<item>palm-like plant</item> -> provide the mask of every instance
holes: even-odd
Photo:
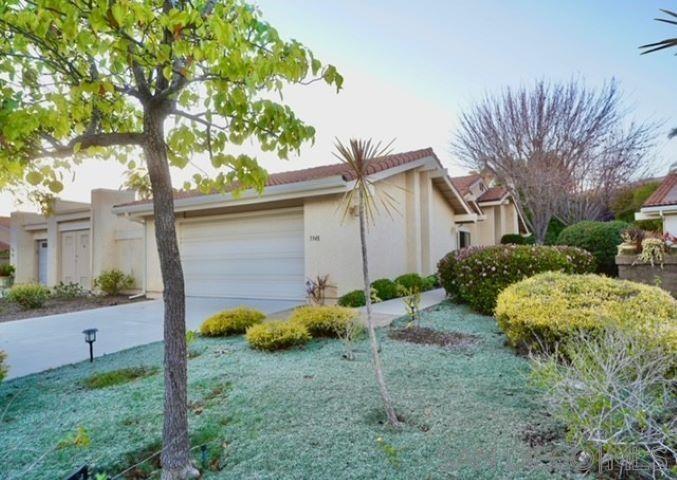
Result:
[[[393,141],[383,147],[378,143],[372,143],[371,139],[367,140],[361,140],[351,139],[347,146],[337,139],[335,144],[336,150],[333,155],[347,166],[354,181],[354,187],[346,194],[344,204],[344,218],[356,202],[358,210],[360,239],[361,245],[362,267],[367,316],[367,326],[369,335],[373,366],[375,371],[376,379],[384,405],[388,421],[391,426],[396,427],[400,425],[384,377],[371,309],[372,304],[366,235],[368,224],[375,220],[375,214],[378,208],[383,207],[389,214],[395,206],[395,199],[387,192],[382,192],[381,196],[377,197],[372,182],[369,178],[370,167],[373,161],[388,154]]]
[[[668,38],[657,42],[643,45],[639,47],[642,51],[642,55],[658,51],[669,48],[677,47],[677,38]],[[677,25],[677,13],[666,9],[661,9],[661,11],[672,18],[655,18],[656,21],[667,23],[673,25]],[[670,139],[677,137],[677,128],[672,128],[668,135]]]

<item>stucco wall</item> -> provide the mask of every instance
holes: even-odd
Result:
[[[37,281],[36,233],[37,232],[27,231],[23,228],[25,224],[38,223],[44,221],[44,217],[34,213],[22,212],[12,212],[10,224],[10,263],[15,266],[15,283],[27,283]],[[46,232],[37,234],[46,238]]]
[[[451,251],[458,249],[457,229],[454,223],[454,212],[442,195],[437,189],[433,189],[433,221],[431,225],[431,255],[432,273],[436,271],[438,261]]]
[[[677,237],[677,215],[665,215],[663,223],[664,232],[669,233]]]
[[[94,278],[104,271],[116,268],[135,277],[137,287],[141,289],[143,278],[143,228],[141,224],[131,221],[126,218],[113,214],[112,207],[117,204],[133,201],[135,197],[134,192],[100,189],[92,191],[92,215],[91,219],[92,227],[92,274]]]
[[[650,264],[636,263],[637,259],[637,255],[620,255],[616,256],[616,263],[619,269],[619,278],[633,281],[655,286],[657,285],[670,292],[673,296],[677,297],[677,254],[665,255],[663,269],[658,265],[652,267]]]

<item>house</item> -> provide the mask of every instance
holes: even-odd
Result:
[[[639,212],[635,213],[635,220],[662,220],[664,233],[669,233],[674,236],[677,236],[677,163],[675,163],[660,185],[644,203]]]
[[[192,191],[177,192],[175,198],[176,222],[187,296],[209,297],[303,299],[306,295],[304,285],[306,279],[326,274],[334,288],[327,292],[328,298],[334,298],[361,285],[360,240],[355,208],[350,208],[345,216],[341,206],[345,195],[355,183],[346,165],[335,164],[300,170],[271,174],[263,195],[248,191],[239,194],[203,194]],[[370,176],[376,197],[385,193],[394,198],[398,211],[389,215],[380,208],[368,234],[371,276],[393,278],[406,272],[435,273],[437,261],[448,252],[464,245],[488,245],[496,243],[504,233],[518,233],[523,227],[512,199],[504,189],[489,186],[479,176],[464,180],[450,178],[431,149],[389,155],[370,164]],[[133,275],[140,290],[151,295],[159,294],[163,288],[155,239],[152,201],[134,200],[132,192],[93,190],[90,204],[59,203],[50,218],[17,212],[12,214],[12,255],[17,267],[17,281],[39,280],[47,284],[74,280],[89,288],[92,278],[104,270],[115,267]]]

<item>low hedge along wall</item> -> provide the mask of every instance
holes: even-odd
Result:
[[[532,246],[522,245],[499,245],[487,247],[471,247],[450,253],[438,263],[438,274],[447,294],[462,302],[467,303],[476,311],[486,314],[492,314],[496,304],[496,300],[501,291],[512,284],[541,272],[548,271],[562,271],[568,273],[589,273],[595,271],[595,262],[591,254],[581,249],[569,247]]]
[[[601,330],[608,324],[633,331],[648,342],[656,342],[677,354],[677,301],[668,293],[660,288],[591,274],[585,275],[570,275],[561,273],[547,272],[529,278],[508,287],[499,296],[495,312],[498,323],[513,346],[535,350],[547,349],[552,352],[560,344],[579,332],[594,333]]]

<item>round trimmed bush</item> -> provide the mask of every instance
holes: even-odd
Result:
[[[311,336],[306,327],[298,322],[282,321],[273,321],[254,325],[247,329],[245,337],[251,347],[260,350],[271,351],[280,350],[302,345],[311,340]]]
[[[440,278],[448,294],[453,295],[457,300],[467,303],[476,311],[492,315],[498,294],[509,285],[544,271],[563,271],[567,273],[589,273],[594,271],[594,262],[591,255],[583,250],[559,247],[514,245],[498,245],[484,248],[471,247],[448,255],[438,265]]]
[[[535,240],[532,234],[526,237],[519,234],[506,234],[501,237],[500,243],[503,244],[527,245],[531,245],[535,243]]]
[[[376,296],[382,301],[390,300],[399,296],[398,293],[397,284],[391,280],[386,278],[382,278],[374,281],[371,285],[371,288],[376,292]]]
[[[41,308],[49,297],[50,294],[49,289],[42,285],[33,283],[31,284],[18,284],[13,286],[10,290],[7,297],[9,301],[19,304],[24,309],[34,309]]]
[[[399,285],[410,291],[417,290],[422,292],[424,284],[423,278],[419,274],[415,273],[407,273],[396,278],[394,282]]]
[[[677,301],[667,292],[659,288],[592,274],[582,275],[571,275],[547,271],[507,287],[499,296],[496,308],[496,317],[499,325],[506,334],[511,345],[521,348],[553,350],[573,335],[583,332],[594,334],[603,330],[605,326],[610,325],[635,333],[648,341],[657,341],[677,354]]]
[[[339,306],[348,307],[361,307],[366,305],[365,295],[363,290],[356,290],[349,292],[339,298],[337,302]]]
[[[437,275],[433,274],[434,275],[430,275],[423,278],[423,290],[426,291],[435,289],[440,287],[440,280]]]
[[[593,254],[597,262],[597,272],[612,276],[618,276],[618,269],[615,263],[615,257],[617,253],[617,248],[622,242],[621,233],[631,226],[627,223],[622,221],[601,222],[593,221],[583,221],[570,226],[562,230],[557,239],[557,244],[571,246],[581,248]]]
[[[250,326],[261,323],[265,318],[265,314],[255,309],[243,306],[220,312],[210,317],[204,321],[200,327],[201,334],[207,336],[225,336],[243,334]]]
[[[294,310],[288,321],[298,323],[306,327],[311,336],[316,337],[337,337],[346,330],[347,325],[353,322],[357,315],[357,311],[351,308],[336,306],[304,306]]]

